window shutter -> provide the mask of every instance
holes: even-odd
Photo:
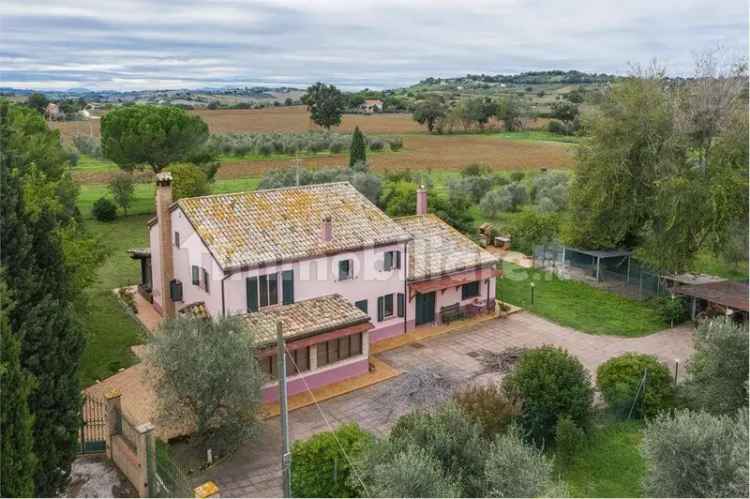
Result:
[[[257,277],[246,278],[246,286],[247,308],[247,312],[254,312],[258,311],[258,290]]]
[[[378,303],[377,320],[380,322],[384,320],[384,297],[380,296],[382,297],[378,297]]]
[[[293,270],[282,271],[282,304],[285,305],[294,303],[294,274]]]
[[[173,302],[178,302],[183,300],[182,292],[182,284],[179,280],[173,279],[170,283],[170,297]]]
[[[197,286],[200,284],[199,281],[199,267],[197,266],[192,266],[192,284]]]
[[[259,277],[259,279],[260,306],[265,307],[269,305],[268,298],[268,278],[267,274]]]
[[[401,253],[400,251],[396,251],[395,253],[396,257],[396,261],[395,268],[397,269],[401,269]]]
[[[351,267],[350,260],[340,260],[339,263],[339,279],[340,281],[349,279],[351,272]]]
[[[208,272],[204,269],[202,269],[204,290],[208,293],[210,292],[209,283],[209,277]]]
[[[273,273],[268,275],[268,287],[269,305],[274,305],[278,304],[278,273]]]
[[[397,300],[397,313],[398,317],[404,317],[405,313],[405,295],[401,293],[398,293]]]
[[[365,313],[368,313],[368,300],[366,299],[355,302],[355,306]]]
[[[174,243],[177,248],[180,248],[180,233],[178,232],[174,232]]]
[[[390,271],[393,267],[393,254],[392,250],[384,253],[384,270],[386,271]]]

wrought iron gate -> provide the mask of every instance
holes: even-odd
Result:
[[[106,404],[102,401],[84,395],[81,410],[81,426],[79,430],[79,454],[86,454],[103,453],[106,449]]]
[[[148,452],[148,464],[149,477],[148,481],[149,487],[149,493],[151,497],[174,497],[178,498],[187,497],[194,497],[194,492],[190,480],[179,464],[174,460],[170,454],[168,445],[157,438],[154,446],[148,445],[148,449],[154,449],[154,452]]]

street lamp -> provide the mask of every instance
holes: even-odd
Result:
[[[535,284],[533,282],[531,283],[530,284],[531,302],[531,305],[535,304],[534,303],[535,288]]]

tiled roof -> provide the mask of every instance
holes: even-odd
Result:
[[[224,269],[295,260],[356,249],[371,245],[379,245],[409,240],[408,234],[347,182],[323,184],[181,199],[176,203],[183,211],[218,262]],[[332,239],[326,242],[321,239],[321,223],[325,216],[330,216],[332,223]]]
[[[496,257],[482,248],[435,215],[429,214],[398,218],[394,220],[415,238],[407,247],[409,261],[408,270],[408,279],[412,281],[425,279],[453,272],[492,264],[498,261]]]
[[[297,302],[293,304],[270,307],[261,311],[240,316],[254,334],[257,345],[275,343],[277,334],[276,329],[277,322],[281,319],[283,327],[283,336],[288,339],[330,331],[366,322],[369,320],[369,316],[340,295],[334,294]]]

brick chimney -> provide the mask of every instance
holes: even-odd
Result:
[[[427,198],[427,192],[424,185],[421,185],[417,191],[417,198],[416,215],[427,215],[427,205],[428,207]]]
[[[322,219],[321,228],[321,240],[325,242],[331,241],[332,237],[332,224],[330,216],[326,216]]]
[[[156,175],[156,213],[159,230],[159,250],[161,281],[161,299],[162,315],[166,318],[171,319],[175,317],[175,305],[171,298],[170,283],[174,277],[174,268],[172,242],[172,226],[169,208],[172,203],[172,177],[170,172],[161,172]]]

